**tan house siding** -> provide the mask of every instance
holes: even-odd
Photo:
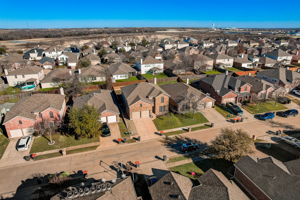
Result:
[[[155,101],[154,112],[157,115],[161,115],[165,114],[169,112],[169,97],[163,94],[162,94],[158,96],[157,96],[154,101]],[[165,111],[164,112],[160,112],[160,106],[164,106],[165,107]],[[163,102],[161,102],[161,101],[163,97]]]

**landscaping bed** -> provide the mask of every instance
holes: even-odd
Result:
[[[243,108],[252,114],[264,113],[269,112],[283,110],[288,109],[284,105],[274,101],[265,101],[267,102],[250,103],[246,105],[243,106]]]
[[[97,149],[98,145],[94,146],[87,147],[76,149],[66,151],[67,156],[69,154],[71,154],[83,152],[95,150]]]
[[[199,113],[191,113],[179,114],[169,113],[165,115],[157,117],[157,118],[153,120],[154,123],[158,131],[159,130],[166,130],[176,128],[184,127],[193,125],[198,124],[200,124],[208,122],[208,120],[202,115],[204,114],[197,112]]]
[[[35,162],[36,160],[40,160],[52,158],[61,156],[63,155],[59,152],[54,152],[56,153],[51,153],[42,155],[38,155],[34,158]]]
[[[85,144],[96,142],[99,142],[99,138],[97,137],[89,139],[90,138],[81,138],[77,140],[74,136],[65,135],[57,134],[53,134],[52,137],[55,142],[55,144],[53,145],[48,145],[49,140],[49,136],[44,136],[36,137],[33,142],[30,152],[30,153],[34,153],[46,151],[51,150],[64,148],[72,146],[80,145]]]
[[[5,151],[7,146],[8,146],[9,142],[9,139],[6,137],[1,133],[0,134],[0,159],[1,159]]]

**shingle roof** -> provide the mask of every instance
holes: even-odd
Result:
[[[158,86],[154,84],[143,82],[141,83],[139,83],[126,86],[121,89],[123,94],[125,97],[129,106],[140,100],[142,100],[146,102],[153,103],[153,98],[161,94],[169,95]]]
[[[70,80],[73,76],[74,75],[73,70],[68,69],[64,68],[58,68],[53,70],[45,76],[45,78],[40,82],[43,83],[48,83],[64,81]]]
[[[118,108],[115,103],[113,99],[112,94],[110,90],[100,90],[99,92],[95,93],[93,93],[81,96],[74,99],[74,104],[72,105],[76,108],[80,108],[86,105],[92,106],[100,112],[98,113],[101,113],[105,111],[113,112],[117,114],[119,114],[119,112]]]
[[[153,64],[164,63],[162,61],[155,59],[151,56],[147,56],[143,61],[142,65],[143,64]]]
[[[299,199],[300,193],[300,177],[290,172],[286,166],[281,162],[271,157],[262,159],[256,159],[246,156],[240,159],[234,166],[239,169],[244,174],[258,187],[273,200],[280,200],[285,199],[294,200]],[[298,168],[300,167],[298,164]]]
[[[269,83],[265,81],[252,76],[241,76],[236,78],[244,82],[251,84],[252,86],[251,90],[256,93],[258,93],[271,87],[273,86]]]
[[[50,107],[58,110],[62,110],[61,109],[65,100],[65,96],[64,95],[56,94],[35,94],[33,95],[22,99],[14,105],[6,115],[5,118],[4,123],[5,123],[15,117],[18,116],[24,117],[35,120],[36,118],[36,113],[42,112],[43,111]]]
[[[24,68],[17,69],[13,71],[8,72],[8,74],[9,76],[14,75],[23,75],[32,74],[36,74],[42,71],[43,69],[41,67],[35,66],[28,66]]]
[[[96,77],[106,77],[106,68],[105,68],[102,66],[89,66],[91,67],[82,68],[81,70],[81,74],[78,75],[81,77],[87,76]]]
[[[121,63],[114,63],[116,64],[111,64],[108,69],[109,71],[112,75],[118,75],[127,74],[132,72],[132,73],[136,72],[136,70],[128,65],[129,64]]]
[[[53,63],[56,61],[52,58],[48,57],[44,57],[38,62],[42,64],[43,64],[47,62],[52,63]]]
[[[262,75],[268,77],[274,78],[279,80],[283,82],[284,83],[291,83],[298,79],[300,79],[300,73],[294,72],[285,68],[278,68],[274,69],[271,69],[258,72],[257,75]]]

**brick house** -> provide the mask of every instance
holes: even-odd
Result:
[[[170,110],[177,113],[182,113],[189,112],[193,109],[197,110],[195,111],[200,111],[206,108],[211,108],[214,106],[215,100],[195,88],[183,83],[174,83],[176,84],[172,84],[162,85],[161,87],[164,91],[170,95],[170,99],[169,102],[170,106]]]
[[[88,105],[93,107],[98,110],[100,114],[99,119],[99,121],[107,123],[114,123],[119,121],[119,110],[113,98],[112,93],[110,90],[101,90],[98,92],[80,96],[74,99],[74,102],[73,107],[78,108],[80,108],[84,106],[84,105]]]
[[[294,72],[285,68],[275,68],[277,69],[272,69],[261,71],[257,73],[257,78],[259,78],[268,82],[272,84],[277,88],[282,88],[285,90],[285,94],[282,95],[284,95],[286,94],[296,87],[299,86],[300,82],[300,73],[296,72]]]
[[[195,87],[201,90],[206,93],[210,94],[210,96],[216,100],[216,103],[220,104],[232,102],[233,103],[240,103],[246,101],[251,101],[252,97],[251,96],[251,91],[250,93],[252,86],[248,83],[244,82],[234,77],[230,74],[226,73],[227,74],[220,74],[216,75],[208,76],[197,81],[191,84]]]
[[[238,184],[252,199],[267,200],[280,200],[285,199],[294,200],[299,199],[300,191],[299,189],[300,185],[299,170],[300,163],[300,159],[290,161],[283,163],[271,157],[264,158],[260,159],[256,158],[253,158],[249,156],[246,156],[241,158],[238,162],[234,164],[235,168],[234,173],[234,179]]]
[[[150,118],[156,116],[163,115],[169,112],[169,95],[158,86],[150,83],[142,82],[143,83],[134,84],[126,86],[122,88],[122,95],[123,99],[129,119]]]
[[[34,94],[34,95],[24,98],[15,104],[5,116],[3,124],[5,127],[7,134],[9,138],[15,138],[30,135],[35,131],[35,127],[38,123],[45,122],[53,123],[56,122],[60,122],[63,118],[65,114],[66,110],[66,104],[64,95],[56,94]]]

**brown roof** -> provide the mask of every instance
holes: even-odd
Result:
[[[40,82],[43,83],[49,83],[65,81],[70,80],[73,76],[74,75],[73,70],[68,69],[64,68],[58,68],[53,70],[45,76],[45,78]]]
[[[96,109],[101,113],[106,111],[111,112],[115,112],[113,113],[119,114],[119,112],[118,108],[115,103],[113,99],[112,94],[110,90],[100,90],[99,92],[85,95],[76,98],[75,97],[73,106],[77,108],[79,108],[85,105],[93,106]]]
[[[49,108],[53,108],[59,110],[61,110],[64,102],[65,101],[65,97],[64,95],[56,94],[35,94],[33,95],[22,99],[14,105],[6,115],[5,118],[4,123],[14,118],[15,117],[19,116],[35,120],[36,118],[36,114],[45,110]]]
[[[32,74],[36,74],[44,70],[40,67],[36,66],[28,66],[28,67],[17,69],[13,71],[8,72],[8,76],[21,75]]]
[[[143,64],[157,64],[162,63],[162,61],[155,59],[151,56],[147,56],[143,61],[142,65]]]

